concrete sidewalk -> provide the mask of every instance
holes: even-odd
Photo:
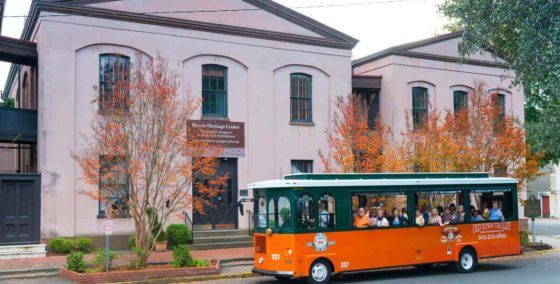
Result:
[[[0,260],[0,276],[2,272],[13,271],[22,271],[27,270],[31,271],[36,270],[55,269],[66,264],[65,256],[61,255],[55,255],[42,258],[24,259],[4,260]],[[210,260],[217,259],[221,260],[230,259],[245,259],[253,257],[253,247],[248,247],[246,248],[223,249],[213,250],[191,251],[193,258],[197,259]],[[150,255],[148,262],[153,264],[158,263],[167,263],[172,261],[172,254],[171,250],[166,252],[155,252]],[[120,257],[114,261],[114,265],[127,265],[128,263],[134,256],[131,251],[118,251]],[[94,254],[90,253],[85,256],[86,261],[90,261],[94,258]]]

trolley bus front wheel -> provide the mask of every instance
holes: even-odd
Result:
[[[330,263],[327,260],[323,259],[319,259],[312,263],[309,271],[308,282],[308,283],[313,284],[321,284],[328,283],[330,280],[332,272],[332,268]]]
[[[477,255],[475,251],[471,248],[464,248],[460,253],[458,262],[454,265],[456,265],[456,270],[461,273],[469,273],[475,270],[478,263]]]

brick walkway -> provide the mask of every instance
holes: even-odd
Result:
[[[0,260],[0,271],[13,270],[40,269],[51,268],[56,268],[65,264],[65,256],[56,255],[43,258],[26,259],[4,260]],[[195,259],[202,259],[206,260],[219,259],[244,258],[253,257],[253,250],[252,246],[247,248],[224,249],[214,250],[191,251],[192,255]],[[172,259],[172,254],[171,250],[166,252],[155,252],[151,254],[148,260],[149,263],[155,263],[170,262]],[[126,265],[133,255],[130,251],[119,251],[119,258],[115,262],[116,265]],[[93,254],[89,254],[85,256],[86,261],[93,259]]]

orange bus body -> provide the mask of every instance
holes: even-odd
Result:
[[[312,263],[319,258],[327,259],[332,265],[333,272],[335,273],[434,263],[457,262],[461,249],[469,246],[474,249],[479,259],[494,257],[520,254],[521,250],[520,246],[519,225],[518,221],[508,221],[506,222],[486,222],[441,226],[434,226],[354,230],[348,231],[303,233],[293,234],[268,234],[255,233],[255,256],[254,261],[255,271],[278,276],[290,276],[296,278],[307,277]]]

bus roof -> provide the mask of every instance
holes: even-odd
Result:
[[[344,180],[367,179],[409,179],[432,178],[489,178],[489,174],[485,172],[432,172],[430,173],[329,173],[311,174],[307,173],[293,174],[284,176],[284,179],[295,180]]]
[[[297,174],[285,176],[283,180],[271,180],[252,183],[247,185],[247,189],[270,188],[287,188],[318,187],[347,187],[390,186],[411,186],[434,185],[494,185],[517,184],[518,180],[511,178],[495,177],[491,177],[486,173],[416,173],[398,174],[393,174]]]

